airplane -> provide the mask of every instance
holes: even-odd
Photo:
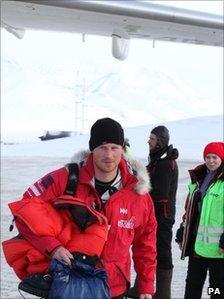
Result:
[[[166,41],[223,47],[223,17],[214,14],[167,6],[145,1],[95,1],[59,0],[55,1],[49,0],[43,0],[39,1],[31,0],[19,0],[13,1],[1,0],[1,26],[19,38],[23,37],[26,29],[58,31],[107,36],[112,36],[112,53],[114,57],[120,60],[124,60],[128,54],[130,39],[135,38],[149,39],[155,41]]]

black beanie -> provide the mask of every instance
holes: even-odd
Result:
[[[158,126],[154,128],[153,128],[151,132],[152,134],[156,135],[157,139],[158,145],[160,148],[164,148],[164,147],[168,146],[169,140],[169,133],[168,129],[164,126]]]
[[[90,151],[92,151],[97,147],[103,144],[112,143],[123,146],[124,144],[124,133],[123,129],[120,124],[116,121],[110,118],[103,118],[96,121],[91,128],[90,134],[89,147]]]

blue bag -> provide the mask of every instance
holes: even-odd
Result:
[[[94,266],[86,264],[80,261],[74,259],[72,262],[72,268],[69,268],[66,264],[55,259],[53,259],[50,266],[50,270],[53,274],[53,280],[50,291],[49,299],[109,299],[110,295],[109,288],[107,282],[107,275],[104,269],[100,268],[95,268]]]

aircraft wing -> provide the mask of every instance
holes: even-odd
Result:
[[[75,0],[37,1],[15,1],[1,0],[1,16],[2,26],[7,29],[22,30],[27,29],[50,30],[111,36],[116,30],[126,32],[130,38],[138,38],[179,42],[218,46],[223,46],[223,17],[217,15],[161,5],[144,1],[79,1]]]
[[[219,46],[223,46],[223,17],[218,15],[190,10],[161,5],[145,1],[99,1],[57,0],[43,0],[39,1],[25,0],[17,0],[15,1],[1,0],[1,26],[18,37],[22,38],[26,29],[48,30],[100,35],[107,36],[112,36],[112,51],[114,57],[122,60],[127,57],[129,41],[132,38],[136,38],[169,41],[204,45]]]

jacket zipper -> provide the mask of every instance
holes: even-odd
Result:
[[[197,183],[197,187],[193,192],[190,200],[190,204],[189,211],[186,218],[185,225],[186,226],[184,232],[183,240],[183,244],[181,256],[181,259],[184,260],[185,256],[185,254],[187,243],[189,236],[190,218],[189,220],[192,211],[194,195],[197,190],[198,192],[199,187]]]

